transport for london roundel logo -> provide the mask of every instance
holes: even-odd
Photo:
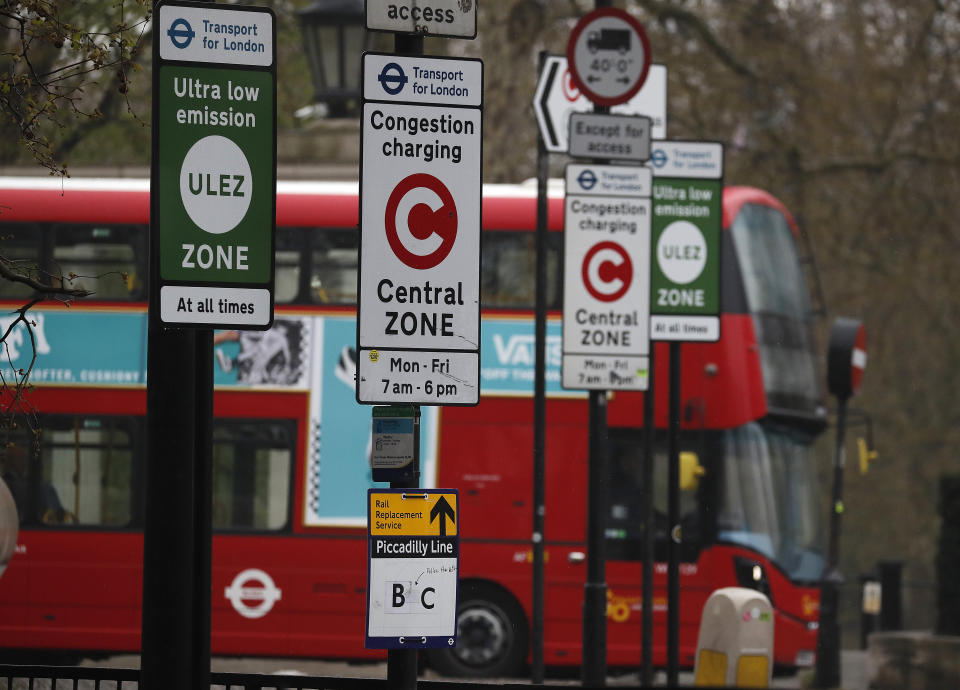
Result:
[[[235,576],[229,587],[225,588],[224,595],[231,603],[236,611],[242,616],[249,619],[256,619],[265,616],[281,598],[281,590],[277,588],[270,575],[259,569],[251,568],[242,571]]]
[[[448,256],[455,243],[458,225],[457,209],[452,195],[446,186],[435,176],[425,173],[415,173],[401,180],[388,198],[385,214],[385,230],[388,242],[395,256],[406,265],[417,270],[424,270],[436,267]]]

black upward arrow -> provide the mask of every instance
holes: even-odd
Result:
[[[439,536],[446,536],[446,519],[448,516],[452,523],[456,525],[456,517],[455,512],[442,494],[437,502],[430,512],[430,522],[433,523],[439,515],[440,517]]]

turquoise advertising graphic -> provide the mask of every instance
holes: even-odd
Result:
[[[217,388],[260,390],[291,390],[309,393],[308,448],[305,512],[306,524],[364,526],[366,518],[363,502],[354,498],[379,485],[370,478],[371,408],[356,402],[354,393],[356,320],[353,316],[277,317],[272,328],[263,332],[219,330],[214,333],[214,383]],[[58,308],[31,310],[37,357],[30,380],[38,386],[144,387],[146,382],[147,314],[135,311],[72,311]],[[482,321],[481,391],[483,396],[532,396],[535,347],[532,321],[502,318]],[[421,455],[422,485],[435,487],[440,414],[437,408],[424,408],[421,420]],[[32,352],[30,337],[23,325],[19,325],[1,346],[5,377],[29,364]],[[560,321],[549,321],[547,332],[547,395],[572,395],[560,389]],[[6,330],[16,316],[0,317],[0,328]]]

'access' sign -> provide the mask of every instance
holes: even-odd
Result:
[[[151,210],[151,244],[153,251],[153,288],[161,322],[166,325],[252,329],[267,329],[273,321],[273,294],[276,164],[276,92],[275,25],[273,13],[266,8],[167,2],[160,6],[155,44],[153,156]]]

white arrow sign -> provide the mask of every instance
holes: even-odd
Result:
[[[568,67],[567,58],[563,56],[549,56],[546,60],[536,90],[533,103],[541,135],[549,152],[564,153],[568,151],[568,126],[570,113],[585,112],[593,110],[593,103],[574,86]],[[650,68],[646,81],[637,94],[626,103],[611,107],[610,112],[614,114],[640,114],[648,116],[652,119],[651,135],[653,139],[666,139],[666,97],[667,71],[665,66],[654,64]]]

